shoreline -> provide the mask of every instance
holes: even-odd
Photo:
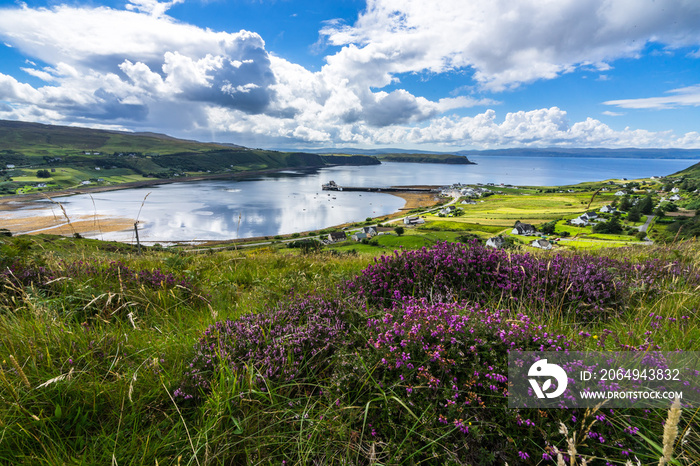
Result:
[[[62,205],[52,198],[58,197],[105,192],[166,184],[214,179],[228,179],[262,175],[289,170],[289,168],[281,169],[263,170],[225,174],[205,175],[179,178],[155,179],[120,184],[113,186],[99,186],[55,191],[4,196],[0,200],[0,217],[4,228],[8,228],[14,235],[52,234],[66,236],[78,234],[99,239],[100,234],[132,230],[136,220],[128,217],[111,217],[97,214],[80,216],[76,218],[69,218],[64,211]],[[418,193],[408,190],[388,192],[384,193],[405,199],[405,205],[395,212],[374,218],[392,219],[404,216],[406,212],[416,208],[433,206],[439,201],[435,193]],[[201,244],[228,244],[264,240],[264,236],[245,238],[207,241],[207,240],[196,241]],[[53,203],[50,215],[33,216],[30,211],[40,208],[32,202],[38,200],[48,200]],[[21,210],[29,214],[4,218],[5,213]],[[340,228],[353,224],[349,222],[338,225],[332,225],[324,228]],[[437,187],[435,186],[391,186],[395,188]],[[193,241],[174,241],[173,244],[191,244]],[[294,232],[278,235],[284,237],[291,236]],[[310,232],[299,232],[302,236]]]
[[[223,179],[238,178],[246,176],[257,176],[286,171],[291,169],[287,168],[260,170],[230,173],[201,175],[173,178],[167,178],[145,179],[142,181],[138,181],[123,183],[116,185],[111,185],[87,187],[79,187],[36,193],[17,194],[7,195],[0,197],[0,211],[10,209],[2,208],[13,201],[29,201],[56,197],[105,192],[174,183],[183,182],[201,181],[215,179]],[[329,165],[321,167],[298,167],[298,169],[316,169],[337,166],[339,165]]]

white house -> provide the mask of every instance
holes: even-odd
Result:
[[[533,241],[530,245],[537,248],[548,250],[552,249],[552,244],[548,241],[544,239],[538,239]]]
[[[15,165],[13,164],[7,164],[6,167],[8,169],[14,169],[15,167]]]
[[[585,226],[591,223],[592,220],[598,218],[598,214],[592,211],[591,212],[587,212],[574,219],[570,221],[571,224],[576,225],[581,225]]]
[[[678,194],[674,194],[673,196],[669,197],[669,200],[672,201],[678,201],[682,199]]]
[[[612,205],[607,205],[600,208],[599,212],[604,213],[613,213],[617,211],[617,209],[616,208],[611,206]]]
[[[626,195],[626,192],[620,190],[615,193],[616,196],[622,196]]]
[[[670,192],[675,194],[680,192],[680,189],[678,187],[674,187]]]
[[[409,225],[413,225],[426,223],[424,219],[416,216],[417,217],[405,217],[404,220],[404,224]]]
[[[505,245],[505,239],[501,236],[496,236],[488,239],[485,245],[487,247],[493,248],[496,249],[502,249]]]
[[[86,181],[83,181],[79,184],[84,185],[88,185],[92,183],[88,180],[84,180]]]
[[[517,235],[532,235],[536,234],[536,229],[530,224],[525,224],[517,220],[512,231],[512,234]]]

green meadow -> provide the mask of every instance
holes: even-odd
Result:
[[[281,245],[195,254],[179,248],[147,248],[140,254],[130,245],[44,235],[1,239],[0,327],[0,464],[75,464],[503,464],[556,464],[556,453],[545,463],[539,459],[574,442],[578,451],[575,462],[624,464],[630,451],[643,464],[657,464],[663,454],[666,409],[605,411],[609,425],[582,411],[550,410],[546,418],[534,411],[505,409],[497,399],[485,398],[483,407],[460,414],[469,433],[461,433],[454,423],[441,424],[436,413],[447,413],[433,390],[413,381],[414,394],[407,398],[406,385],[381,368],[382,353],[367,343],[375,337],[367,322],[388,312],[362,299],[345,282],[356,279],[380,254],[394,255],[393,249],[430,248],[454,232],[415,230],[400,236],[379,236],[376,245],[350,244],[307,253]],[[700,350],[699,299],[696,280],[700,255],[696,242],[637,248],[598,248],[593,252],[562,252],[572,260],[668,261],[682,264],[685,277],[660,275],[656,291],[630,288],[625,302],[611,303],[604,319],[583,320],[553,304],[550,312],[523,302],[511,310],[581,349],[618,349],[628,344],[638,348],[649,342],[665,350]],[[257,317],[263,319],[247,331],[257,342],[230,361],[222,352],[236,342],[219,334],[218,362],[206,373],[206,389],[188,386],[192,365],[198,368],[204,335],[222,323]],[[700,451],[695,419],[699,411],[687,407],[682,410],[677,437],[665,440],[674,464],[694,465]],[[329,328],[311,318],[325,309],[318,301],[340,304],[340,320]],[[257,345],[272,352],[276,344],[286,348],[279,359],[244,359]],[[266,377],[271,363],[298,369],[296,378]],[[572,433],[606,435],[606,444],[571,437]],[[509,307],[501,297],[481,304],[488,309]],[[274,335],[285,326],[294,329],[297,340]],[[287,320],[285,311],[302,308],[302,320]],[[439,297],[413,293],[428,305]],[[544,261],[554,261],[554,253],[534,253]],[[470,313],[471,301],[465,300],[456,307]],[[337,346],[324,346],[329,335],[336,335]],[[185,386],[194,397],[186,399],[177,391]],[[626,426],[638,427],[640,435],[627,435]],[[518,420],[530,419],[535,427],[522,426]],[[560,421],[567,427],[568,436],[560,432]],[[344,329],[339,334],[331,333],[337,324]]]

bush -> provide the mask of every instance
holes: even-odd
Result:
[[[612,234],[618,234],[622,233],[623,229],[618,217],[614,216],[606,222],[600,222],[596,223],[592,229],[593,233]]]
[[[388,307],[407,298],[428,296],[435,302],[451,302],[467,300],[485,305],[492,303],[511,303],[515,307],[527,308],[533,311],[562,311],[564,315],[578,321],[598,320],[623,311],[630,302],[633,289],[641,293],[657,289],[654,285],[668,275],[683,273],[677,264],[664,270],[656,261],[634,265],[605,257],[585,256],[536,256],[528,254],[511,254],[472,244],[466,246],[456,243],[438,243],[435,247],[380,257],[353,280],[348,283],[348,288],[373,305]],[[689,280],[700,282],[700,276],[689,273]]]
[[[222,365],[227,366],[235,375],[242,376],[250,371],[263,388],[266,381],[302,381],[308,378],[320,377],[322,372],[329,368],[330,358],[347,340],[347,326],[342,319],[348,304],[310,297],[286,303],[260,314],[246,315],[236,320],[220,321],[209,327],[196,345],[194,358],[180,388],[173,395],[187,399],[197,398],[211,389],[211,379]]]

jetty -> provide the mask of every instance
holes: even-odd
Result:
[[[363,187],[341,186],[330,180],[329,182],[322,185],[322,189],[326,191],[349,191],[372,192],[404,192],[427,193],[435,193],[440,192],[440,187],[432,186],[404,186],[382,187]]]

